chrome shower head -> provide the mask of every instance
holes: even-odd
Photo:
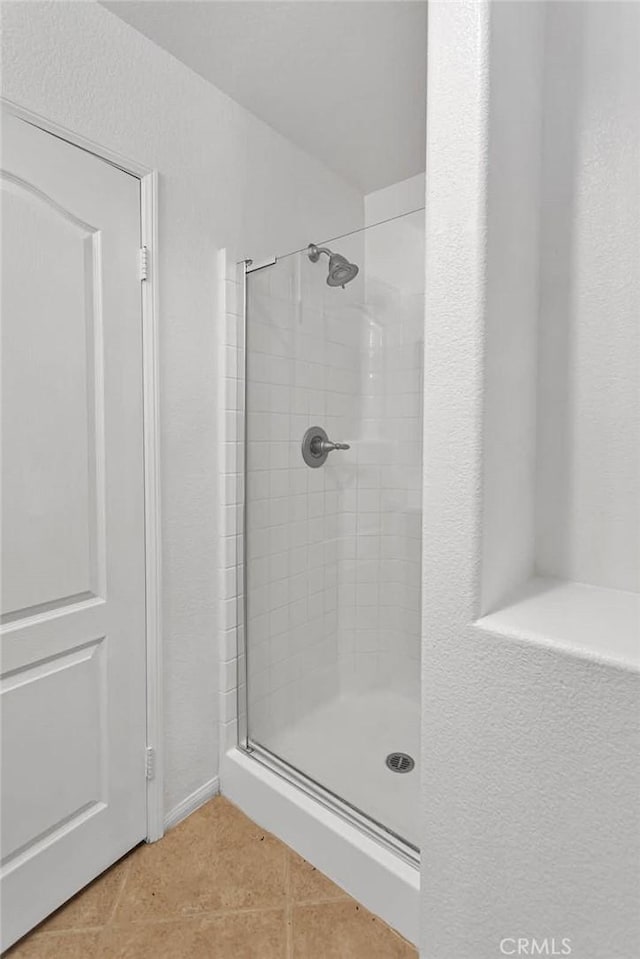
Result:
[[[344,288],[345,284],[351,281],[358,274],[359,270],[358,266],[349,262],[345,257],[339,254],[332,254],[329,260],[329,272],[326,281],[328,285],[333,287],[340,286]]]
[[[340,287],[344,288],[346,284],[355,278],[359,271],[358,265],[349,262],[344,256],[334,253],[329,248],[318,247],[314,244],[310,244],[308,248],[308,254],[309,258],[313,263],[318,262],[321,253],[325,253],[329,258],[329,271],[326,281],[327,285],[334,287]]]

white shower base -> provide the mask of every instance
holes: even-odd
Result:
[[[372,912],[382,918],[415,945],[419,941],[420,879],[419,867],[392,850],[288,779],[238,747],[234,747],[225,754],[221,766],[221,792],[256,822],[273,833],[319,869]]]
[[[395,691],[373,690],[344,695],[317,708],[283,731],[271,735],[268,742],[260,743],[277,756],[415,847],[419,847],[419,740],[420,712],[418,703]],[[395,751],[407,753],[414,758],[416,765],[410,773],[402,774],[391,772],[385,764],[386,755]]]

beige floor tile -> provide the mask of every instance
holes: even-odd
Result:
[[[100,932],[71,932],[69,933],[33,933],[18,943],[4,954],[3,959],[102,959],[102,955],[99,949]]]
[[[6,959],[417,959],[416,951],[383,923],[361,907],[329,879],[270,834],[262,830],[228,802],[218,796],[155,844],[138,847],[6,954]]]
[[[214,917],[172,921],[157,921],[111,926],[104,931],[100,944],[100,959],[286,959],[286,936],[285,915],[283,910],[270,910],[256,913],[233,913]]]
[[[290,878],[290,889],[292,900],[296,902],[318,902],[322,901],[349,898],[344,891],[308,862],[292,851],[289,858]]]
[[[184,917],[232,909],[277,907],[284,905],[287,847],[258,827],[222,798],[216,798],[167,835],[161,842],[140,848],[133,854],[124,889],[114,919],[119,923],[159,918]]]
[[[121,926],[111,925],[103,931],[99,946],[99,959],[209,959],[203,945],[200,949],[197,936],[201,919],[160,922],[130,923]]]
[[[47,931],[59,931],[103,926],[111,919],[131,861],[132,853],[109,869],[49,917],[46,921]]]
[[[293,909],[293,959],[417,959],[417,951],[398,936],[380,920],[351,900],[344,902],[328,902],[320,904],[297,906]]]
[[[284,910],[266,912],[244,913],[203,919],[199,939],[204,942],[209,950],[206,954],[209,959],[286,959],[286,925]]]

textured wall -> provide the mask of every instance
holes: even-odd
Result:
[[[640,590],[640,269],[640,6],[636,3],[549,3],[546,18],[541,247],[538,429],[537,568],[542,573],[615,589]]]
[[[489,95],[489,124],[491,131],[487,180],[487,249],[484,393],[483,470],[484,476],[482,602],[483,611],[491,610],[534,572],[537,336],[539,288],[539,241],[543,38],[544,12],[542,3],[505,3],[492,21],[492,58]],[[514,118],[513,122],[500,122],[506,115]]]
[[[484,424],[483,611],[493,610],[529,578],[539,574],[623,591],[640,589],[640,332],[640,88],[640,9],[636,4],[598,3],[506,4],[492,20],[488,185]],[[511,113],[513,122],[499,123],[500,117]]]
[[[486,356],[489,291],[491,204],[489,165],[493,142],[509,142],[501,124],[524,126],[532,117],[522,112],[521,86],[526,83],[530,52],[523,50],[503,79],[514,91],[503,112],[491,111],[489,95],[499,65],[510,61],[495,45],[537,42],[540,32],[529,29],[530,5],[493,4],[491,18],[509,17],[512,29],[504,31],[494,18],[490,34],[488,3],[436,3],[429,4],[428,146],[427,151],[427,288],[425,372],[425,478],[423,632],[422,849],[423,955],[433,959],[497,959],[505,937],[571,938],[572,954],[584,959],[628,959],[640,952],[637,916],[638,874],[637,674],[482,630],[473,624],[480,612],[483,450]]]
[[[215,250],[225,246],[238,255],[262,256],[300,247],[313,235],[334,235],[362,224],[362,198],[331,173],[105,9],[93,3],[3,3],[3,95],[95,141],[160,171],[160,329],[166,764],[166,806],[168,810],[216,774],[218,655],[215,639],[217,604],[216,411]]]

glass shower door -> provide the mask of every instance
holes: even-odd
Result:
[[[422,371],[424,300],[424,213],[420,210],[329,243],[327,252],[301,251],[247,275],[246,312],[246,497],[245,520],[247,743],[284,763],[392,835],[417,846],[419,699],[420,544],[422,467]]]

